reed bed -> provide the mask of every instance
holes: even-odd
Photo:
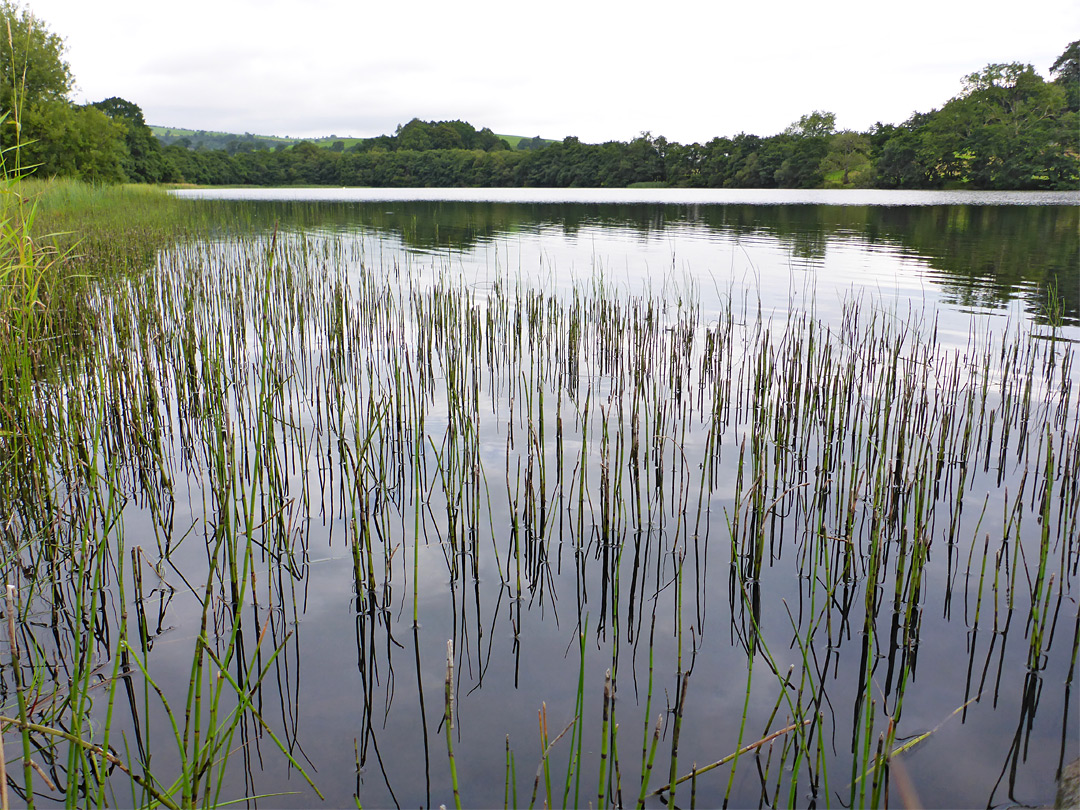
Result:
[[[443,266],[375,261],[349,236],[298,230],[246,229],[166,244],[148,269],[88,281],[79,305],[93,316],[78,345],[58,341],[48,375],[19,365],[20,344],[6,342],[0,487],[8,629],[1,696],[8,784],[23,802],[197,806],[271,794],[259,804],[469,804],[724,805],[895,805],[896,767],[934,739],[924,718],[942,704],[934,722],[963,724],[992,713],[1016,712],[1016,736],[979,804],[1020,791],[1034,733],[1055,725],[1062,760],[1076,746],[1071,686],[1080,629],[1076,611],[1080,442],[1074,343],[1019,322],[994,333],[973,328],[963,349],[945,348],[935,319],[855,298],[829,323],[808,309],[772,317],[747,300],[706,316],[689,287],[663,293],[623,291],[602,274],[555,294],[501,269],[479,285]],[[920,655],[924,637],[943,628],[968,646],[967,678],[944,688]],[[309,680],[334,688],[347,723],[318,728]],[[1035,724],[1037,705],[1062,698],[1065,712]],[[353,636],[320,641],[319,615]]]

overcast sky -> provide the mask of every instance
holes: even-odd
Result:
[[[1042,76],[1070,41],[1080,37],[1080,2],[1073,0],[980,1],[927,0],[887,3],[859,0],[812,2],[800,0],[645,2],[605,0],[467,0],[380,0],[23,0],[66,44],[79,102],[120,96],[141,106],[148,123],[174,127],[308,137],[385,134],[414,117],[430,120],[461,119],[499,133],[560,138],[574,134],[584,141],[629,140],[646,130],[685,143],[745,132],[770,136],[812,109],[835,111],[839,128],[866,129],[877,121],[900,123],[912,113],[938,107],[959,91],[962,76],[993,62],[1030,62]]]

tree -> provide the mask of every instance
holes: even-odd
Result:
[[[702,146],[701,161],[699,168],[701,185],[712,188],[720,188],[725,186],[730,177],[733,162],[732,158],[733,142],[730,138],[715,137]]]
[[[431,125],[419,119],[415,118],[405,125],[399,128],[396,134],[397,145],[399,149],[419,151],[423,151],[431,148]]]
[[[7,114],[0,131],[0,147],[9,148],[20,140],[20,129],[27,110],[36,107],[40,113],[52,103],[67,103],[67,95],[73,86],[73,78],[68,64],[63,57],[64,47],[63,40],[27,10],[7,0],[0,2],[0,101],[0,115]],[[27,140],[25,131],[21,139]]]
[[[99,108],[73,106],[67,97],[74,83],[71,71],[64,57],[64,41],[30,12],[9,0],[0,3],[0,111],[7,116],[0,127],[0,146],[6,149],[19,143],[18,161],[21,168],[28,168],[44,175],[66,175],[92,182],[117,182],[125,179],[124,161],[128,155],[124,140],[124,128]]]
[[[822,163],[822,169],[825,173],[843,171],[841,185],[846,186],[854,182],[858,186],[867,180],[871,167],[869,156],[870,142],[866,136],[850,130],[845,130],[833,135],[829,142],[829,150]]]
[[[69,66],[63,57],[65,48],[63,40],[27,9],[20,8],[18,4],[3,0],[0,4],[0,65],[0,104],[6,112],[14,110],[17,103],[30,103],[47,100],[65,99],[73,86],[73,77]]]
[[[924,113],[916,113],[900,126],[880,125],[872,137],[880,138],[880,144],[877,148],[874,169],[876,186],[886,188],[926,188],[934,185],[936,179],[933,173],[934,162],[924,144],[925,126],[932,116]]]
[[[966,76],[963,81],[963,92],[931,117],[922,134],[923,145],[931,157],[933,173],[944,181],[988,189],[1075,188],[1077,172],[1076,138],[1077,114],[1068,110],[1065,92],[1060,86],[1045,82],[1029,64],[990,64],[981,71]]]
[[[828,139],[835,130],[835,113],[816,111],[802,116],[778,135],[766,140],[766,149],[762,157],[774,156],[779,164],[773,172],[774,185],[785,188],[814,188],[821,187],[823,180],[822,162],[828,152]]]
[[[430,149],[460,149],[465,148],[465,138],[463,138],[461,130],[450,122],[442,122],[429,129],[430,139]],[[471,134],[476,134],[474,129]]]
[[[545,147],[548,143],[540,136],[538,135],[532,138],[524,138],[520,139],[516,148],[522,151],[533,151],[541,149]]]
[[[101,101],[93,103],[94,107],[100,110],[114,120],[123,120],[135,126],[142,127],[146,126],[144,115],[140,107],[136,104],[119,97],[111,97]]]
[[[620,167],[623,178],[612,185],[626,185],[636,182],[660,182],[666,180],[665,167],[665,160],[668,143],[664,137],[653,138],[651,132],[645,131],[619,151],[623,152],[620,162]]]
[[[1006,64],[989,64],[981,70],[965,76],[962,81],[963,89],[961,96],[967,96],[995,89],[1008,89],[1013,88],[1035,73],[1031,65],[1019,63],[1008,63]]]
[[[485,151],[502,151],[509,150],[509,145],[504,139],[500,138],[489,128],[485,127],[476,134],[474,148],[481,149]]]
[[[669,142],[666,147],[664,157],[664,163],[665,179],[669,185],[680,187],[704,187],[707,182],[701,171],[706,157],[706,149],[697,143],[683,145],[676,142]]]
[[[1071,42],[1050,68],[1050,74],[1057,74],[1054,83],[1064,88],[1066,94],[1068,109],[1073,112],[1080,111],[1080,40]]]
[[[146,124],[141,108],[134,103],[118,97],[113,97],[91,104],[122,128],[126,153],[120,162],[127,180],[135,182],[157,183],[176,179],[175,171],[165,156],[160,143]]]
[[[775,174],[779,166],[773,165],[774,161],[761,159],[769,150],[768,145],[773,139],[764,139],[754,134],[740,133],[732,139],[729,147],[730,153],[726,158],[724,185],[728,187],[745,188],[762,188],[775,186]]]
[[[834,133],[836,117],[835,113],[815,110],[809,114],[804,115],[797,121],[784,130],[783,134],[796,137],[825,137]]]
[[[108,183],[121,182],[125,179],[123,161],[127,153],[124,147],[122,126],[114,122],[101,111],[93,107],[75,107],[62,100],[45,99],[26,106],[22,113],[22,140],[20,160],[24,168],[33,168],[37,174],[48,176],[63,175],[94,183]]]

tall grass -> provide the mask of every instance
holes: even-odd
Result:
[[[339,686],[333,711],[349,718],[351,797],[359,803],[479,801],[530,795],[528,781],[543,802],[599,804],[885,804],[894,764],[926,729],[908,711],[926,695],[919,654],[928,625],[957,619],[970,633],[972,672],[951,710],[990,711],[984,678],[1012,626],[1034,693],[1045,670],[1076,650],[1053,641],[1075,587],[1080,454],[1073,347],[1014,326],[1001,335],[972,335],[964,353],[944,347],[935,321],[854,299],[832,323],[807,310],[772,319],[751,301],[706,318],[691,287],[628,294],[600,273],[560,296],[500,271],[483,287],[441,267],[417,267],[368,256],[345,235],[249,226],[262,215],[238,212],[195,239],[205,216],[149,192],[143,197],[56,184],[19,197],[26,215],[53,217],[19,232],[55,247],[32,253],[41,279],[65,278],[58,267],[81,267],[70,288],[41,284],[29,319],[77,288],[83,320],[38,324],[40,341],[83,323],[78,353],[65,338],[31,363],[24,341],[5,342],[5,387],[3,573],[12,587],[3,718],[23,759],[7,775],[27,803],[38,793],[70,804],[209,805],[257,795],[283,781],[261,747],[293,774],[301,805],[340,780],[305,745],[342,732],[300,720],[315,698],[301,686],[315,669]],[[530,738],[480,737],[500,664],[507,682],[537,683],[536,669],[570,674],[563,695],[524,694]],[[107,248],[47,235],[77,225],[80,204],[116,193],[103,235],[119,227],[147,246],[148,264],[115,265]],[[344,611],[354,634],[327,652],[309,615],[330,621]],[[387,755],[403,712],[418,730],[409,762]],[[404,631],[413,632],[415,676],[399,665]],[[497,760],[487,788],[466,776]],[[434,756],[427,735],[443,731],[447,757]],[[977,632],[994,618],[991,648]],[[436,688],[445,711],[426,711]]]
[[[176,239],[177,204],[158,190],[100,189],[64,181],[36,182],[14,174],[4,180],[0,229],[0,495],[4,549],[3,572],[8,587],[7,620],[12,690],[5,693],[18,709],[0,722],[22,736],[22,782],[10,785],[30,807],[41,794],[73,805],[117,803],[116,785],[107,776],[118,772],[131,789],[123,804],[180,806],[219,801],[222,772],[239,724],[253,722],[273,738],[247,696],[266,673],[245,660],[238,618],[217,617],[231,626],[224,647],[198,635],[184,710],[177,714],[145,665],[152,641],[143,606],[142,548],[132,548],[132,566],[126,566],[125,506],[132,495],[149,504],[160,527],[170,494],[169,470],[162,454],[162,416],[148,376],[102,357],[127,339],[108,291],[137,282],[165,241]],[[153,692],[176,734],[181,774],[169,782],[148,769],[153,739],[136,714],[135,739],[139,753],[119,757],[109,739],[114,708],[124,691],[137,712],[133,678],[144,676],[143,712],[150,712]],[[244,602],[245,558],[227,555],[236,608]],[[59,645],[36,637],[42,609]],[[217,549],[236,549],[231,527],[218,533]],[[267,668],[276,659],[280,645],[267,656],[262,650],[265,626],[256,647]],[[205,631],[212,592],[208,584],[203,601]],[[54,230],[59,224],[79,226],[82,235]],[[138,630],[132,635],[128,610],[136,612]],[[104,709],[94,697],[104,681]],[[133,406],[124,417],[116,409],[120,402]]]

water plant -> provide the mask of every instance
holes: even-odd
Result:
[[[1025,324],[948,343],[936,318],[854,296],[833,320],[809,307],[771,314],[750,296],[706,315],[694,284],[673,281],[659,291],[623,289],[603,268],[561,290],[497,266],[486,280],[467,279],[437,258],[370,256],[365,239],[332,229],[275,227],[262,208],[170,211],[189,225],[146,230],[151,264],[79,278],[80,344],[54,340],[33,360],[20,340],[4,343],[2,571],[11,588],[2,699],[9,784],[27,804],[44,795],[70,804],[213,805],[275,793],[261,803],[483,804],[612,804],[885,804],[895,763],[934,738],[913,715],[1017,711],[1017,735],[1002,773],[1014,780],[1034,727],[1035,696],[1077,657],[1073,619],[1080,483],[1073,344],[1043,339]],[[941,697],[918,679],[931,623],[960,644],[969,677]],[[57,243],[34,260],[70,265],[79,250]],[[345,716],[353,748],[332,736]],[[1068,709],[1061,723],[1062,751],[1070,746]],[[344,762],[348,785],[327,773]],[[445,734],[445,759],[428,741]]]

